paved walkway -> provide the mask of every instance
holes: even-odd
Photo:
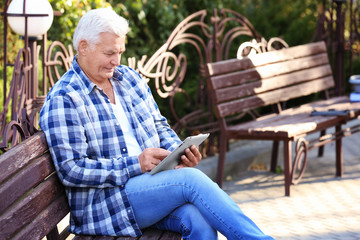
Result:
[[[333,143],[326,145],[324,158],[317,158],[315,149],[309,152],[309,160],[305,175],[299,184],[291,187],[291,197],[284,197],[284,183],[282,174],[273,174],[266,171],[248,171],[240,173],[233,181],[224,182],[223,188],[238,204],[245,213],[266,233],[278,240],[295,240],[299,239],[314,240],[318,239],[360,240],[360,133],[343,139],[344,165],[344,173],[342,178],[335,177],[335,152]],[[226,239],[221,235],[219,239]]]

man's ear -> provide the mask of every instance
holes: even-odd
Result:
[[[82,55],[87,55],[89,49],[89,45],[86,40],[81,40],[79,44],[78,51],[79,54]]]

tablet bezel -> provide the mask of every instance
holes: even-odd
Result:
[[[152,175],[159,172],[166,170],[174,169],[181,161],[181,155],[183,155],[186,148],[188,148],[192,145],[199,146],[202,142],[206,140],[210,134],[208,133],[204,133],[206,134],[199,134],[194,136],[190,136],[185,139],[180,145],[165,158],[155,167],[150,171],[151,176]]]

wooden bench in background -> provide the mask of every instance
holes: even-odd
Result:
[[[19,144],[0,156],[0,239],[27,239],[36,240],[41,239],[46,236],[48,240],[68,239],[72,237],[66,228],[59,233],[57,226],[60,221],[65,218],[69,212],[69,208],[65,191],[56,174],[43,132],[38,132],[26,140]],[[103,237],[97,236],[96,239],[103,240],[160,239],[181,239],[181,235],[177,233],[157,230],[155,229],[146,229],[141,237],[137,238],[125,237]],[[75,236],[74,239],[83,240],[95,239],[95,237],[87,236]]]
[[[305,170],[308,150],[314,147],[321,147],[332,141],[336,141],[336,176],[342,176],[342,137],[358,131],[358,126],[353,129],[342,129],[342,125],[351,120],[356,119],[360,113],[360,103],[350,103],[348,97],[329,98],[328,90],[334,87],[334,82],[324,42],[317,42],[284,49],[280,50],[262,53],[240,59],[231,59],[207,64],[208,84],[215,111],[220,127],[220,143],[217,178],[217,182],[221,187],[228,140],[233,139],[274,140],[271,162],[271,170],[274,171],[277,166],[277,156],[280,140],[284,145],[284,161],[285,195],[290,196],[290,186],[297,183],[301,178]],[[282,105],[286,101],[306,96],[325,91],[325,100],[299,105],[283,110]],[[277,113],[255,114],[260,107],[264,112],[264,107],[274,105]],[[252,120],[230,121],[238,114],[248,114],[256,118]],[[320,139],[308,141],[305,137],[314,132],[320,132]],[[336,113],[340,115],[321,116],[323,115],[310,116],[314,110],[327,114]],[[296,154],[292,162],[292,142],[296,142]],[[326,129],[335,127],[334,134],[325,134]],[[331,109],[339,110],[339,112],[327,112]]]

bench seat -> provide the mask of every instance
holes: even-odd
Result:
[[[229,135],[237,137],[243,137],[249,139],[268,140],[266,139],[277,140],[282,140],[291,139],[295,140],[299,137],[305,134],[305,135],[335,126],[339,124],[343,124],[354,119],[359,115],[360,107],[360,103],[355,102],[351,104],[348,97],[343,96],[305,104],[296,108],[290,108],[282,111],[278,114],[270,114],[256,119],[256,121],[252,121],[237,125],[229,126],[227,130]],[[338,116],[324,116],[320,115],[316,116],[311,116],[311,114],[314,110],[320,112],[328,111],[328,109],[343,111],[348,109],[352,109],[344,115]]]

